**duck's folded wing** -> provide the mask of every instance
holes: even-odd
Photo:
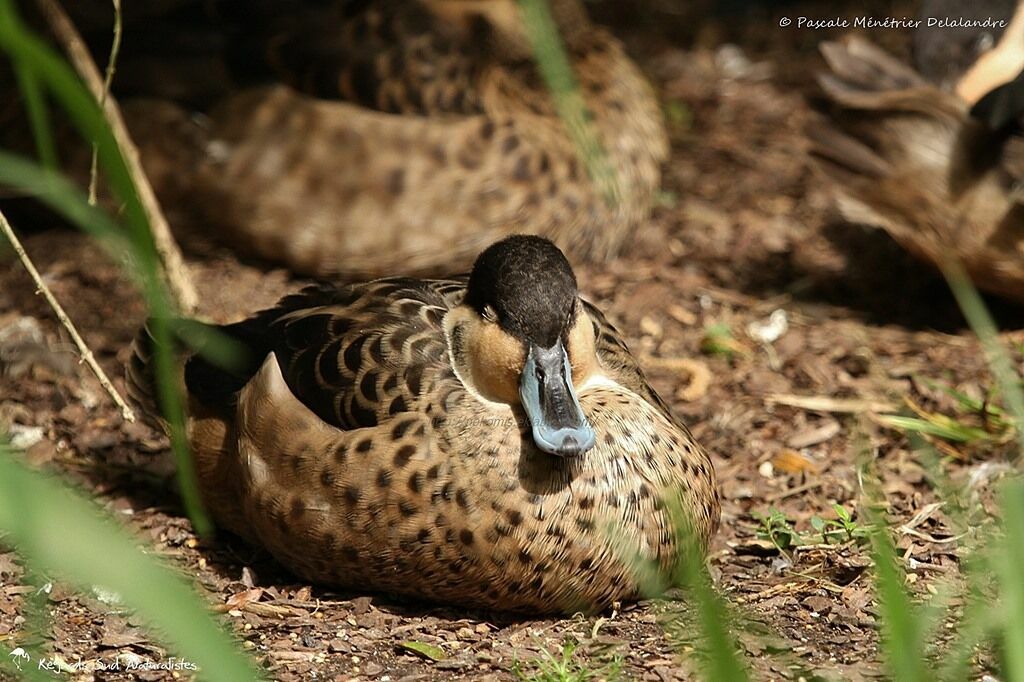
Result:
[[[274,352],[290,390],[305,406],[330,425],[345,429],[375,426],[397,414],[414,410],[421,395],[435,379],[450,372],[441,325],[448,303],[445,296],[455,282],[392,279],[348,286],[316,285],[283,300],[278,306],[239,323],[221,328],[223,332],[248,348],[250,361],[244,370],[225,371],[200,356],[191,357],[185,369],[186,386],[191,397],[205,404],[233,404],[241,388],[246,385],[267,355]]]
[[[410,415],[401,420],[404,431],[398,436],[391,425],[355,430],[340,429],[316,416],[294,394],[275,355],[270,353],[240,394],[232,418],[233,456],[217,456],[221,444],[216,438],[195,441],[198,471],[205,498],[220,523],[267,548],[291,569],[310,579],[352,584],[349,574],[369,565],[376,585],[395,590],[401,578],[394,575],[396,534],[402,533],[403,546],[417,547],[420,526],[404,522],[430,498],[426,486],[411,489],[404,484],[408,477],[425,481],[425,470],[437,455],[422,434],[427,425],[423,415]],[[390,485],[399,475],[403,485]],[[193,438],[205,435],[193,428]]]

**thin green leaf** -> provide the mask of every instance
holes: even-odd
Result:
[[[681,547],[679,563],[675,575],[675,583],[683,587],[689,600],[698,612],[697,621],[701,636],[702,650],[698,662],[706,680],[726,680],[741,682],[750,678],[739,654],[737,644],[730,631],[727,615],[729,611],[724,601],[715,589],[704,563],[703,556],[689,520],[680,507],[673,511],[678,541]]]
[[[72,70],[51,48],[20,21],[11,0],[0,0],[0,45],[16,62],[30,68],[67,113],[83,137],[95,145],[100,163],[112,188],[122,204],[134,264],[155,321],[151,328],[158,348],[154,358],[158,402],[168,422],[183,502],[197,532],[209,536],[213,526],[203,511],[195,476],[194,465],[188,451],[184,425],[184,410],[176,388],[173,361],[169,354],[171,336],[165,320],[170,318],[170,300],[159,274],[160,266],[153,237],[134,182],[123,155],[97,103]]]
[[[991,440],[991,435],[982,429],[952,422],[948,423],[941,423],[914,417],[908,417],[896,415],[878,415],[877,419],[882,424],[898,430],[911,431],[942,438],[951,441],[968,443]]]
[[[257,678],[257,673],[244,656],[237,653],[229,637],[216,625],[194,593],[178,575],[155,559],[137,551],[137,541],[101,515],[95,505],[49,476],[30,470],[15,460],[8,447],[0,445],[0,527],[8,531],[7,539],[31,567],[55,573],[84,589],[101,586],[119,594],[124,602],[150,623],[159,623],[160,630],[171,645],[203,669],[206,679],[249,681]]]
[[[960,405],[962,409],[974,412],[982,412],[983,410],[991,416],[1003,417],[1005,413],[999,406],[993,403],[973,398],[962,392],[942,383],[925,378],[921,381],[931,388],[945,393],[956,400]]]
[[[929,678],[923,650],[922,623],[909,595],[904,586],[903,573],[897,566],[896,553],[887,527],[881,523],[873,523],[870,535],[873,559],[876,570],[876,584],[881,610],[882,645],[886,660],[894,679],[904,682],[926,682]]]
[[[953,642],[948,646],[940,661],[937,678],[946,682],[960,682],[971,677],[971,661],[979,646],[992,632],[996,627],[992,614],[992,601],[975,592],[967,597],[963,616],[957,625]]]
[[[1005,677],[1008,682],[1024,682],[1024,580],[1021,575],[1021,568],[1024,564],[1024,483],[1019,480],[1006,485],[1002,493],[1003,530],[1006,536],[995,559],[1000,582],[1000,607],[1003,613],[1003,655],[1005,662]]]
[[[538,67],[552,95],[556,109],[589,173],[610,205],[615,206],[620,202],[623,193],[617,171],[610,162],[600,141],[589,121],[587,107],[578,87],[571,65],[567,57],[547,0],[519,0],[519,5]]]
[[[441,648],[421,641],[410,640],[401,642],[399,646],[403,649],[429,660],[434,661],[440,661],[446,659],[447,655]]]
[[[20,91],[25,101],[26,112],[32,132],[40,162],[47,168],[54,169],[58,168],[58,159],[51,128],[48,106],[37,76],[28,65],[17,63],[14,68],[18,82]]]
[[[171,443],[177,462],[179,483],[186,510],[200,535],[210,535],[213,526],[203,512],[194,472],[194,463],[188,450],[184,429],[184,413],[175,383],[168,304],[162,286],[153,274],[152,265],[143,268],[136,259],[137,268],[132,272],[137,276],[154,312],[151,328],[156,341],[155,366],[157,378],[158,397],[171,430]],[[90,204],[82,192],[61,176],[19,156],[0,151],[0,182],[29,192],[87,233],[92,234],[116,254],[130,253],[134,259],[139,252],[134,243],[126,238],[122,229],[107,214]]]
[[[971,282],[960,263],[951,259],[942,263],[942,271],[957,302],[973,331],[979,338],[985,351],[990,368],[999,385],[1007,411],[1012,415],[1017,424],[1024,424],[1024,389],[1021,385],[1021,378],[1014,370],[1008,353],[999,340],[997,327],[977,290]],[[1024,455],[1024,428],[1017,428],[1017,438]]]

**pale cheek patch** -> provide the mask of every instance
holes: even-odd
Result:
[[[489,399],[511,403],[518,401],[519,381],[525,361],[525,351],[521,343],[502,330],[497,325],[478,322],[470,334],[469,353],[474,381],[482,394]]]
[[[573,375],[573,383],[577,390],[581,390],[590,376],[596,372],[598,367],[593,329],[593,324],[589,317],[581,311],[568,337],[568,352]]]
[[[465,306],[460,306],[449,313],[446,324],[453,364],[459,377],[475,394],[487,401],[510,404],[519,402],[519,380],[525,361],[525,350],[522,344],[495,324],[486,322],[474,311]]]

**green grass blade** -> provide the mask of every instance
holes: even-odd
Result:
[[[991,416],[1001,417],[1005,415],[1004,411],[997,405],[992,403],[970,397],[966,394],[940,382],[931,380],[925,377],[920,379],[926,385],[931,388],[942,392],[953,398],[960,404],[961,408],[975,412],[982,412],[983,410]]]
[[[158,383],[158,397],[170,427],[172,448],[175,454],[181,494],[186,511],[200,535],[210,535],[213,526],[203,512],[195,476],[193,460],[187,448],[184,427],[184,413],[174,380],[169,309],[162,287],[152,270],[141,266],[133,272],[138,278],[154,313],[151,328],[157,342],[154,360]],[[83,193],[60,175],[47,170],[36,163],[9,153],[0,151],[0,182],[29,192],[87,233],[95,236],[117,253],[127,251],[136,256],[138,251],[117,223],[102,211],[91,205]],[[212,348],[217,344],[205,344]]]
[[[158,272],[156,251],[146,218],[122,153],[96,102],[71,68],[58,54],[21,22],[14,10],[11,0],[0,0],[0,46],[15,63],[26,65],[46,87],[55,100],[65,111],[84,139],[96,144],[100,161],[116,194],[123,204],[123,213],[138,256],[144,260],[139,264],[146,272]]]
[[[1024,482],[1018,480],[1006,485],[1002,496],[1003,528],[1006,535],[996,556],[1000,586],[1000,607],[1003,612],[1003,655],[1005,662],[1005,679],[1009,682],[1024,682],[1024,577],[1020,574],[1024,563]]]
[[[966,425],[954,423],[944,424],[915,417],[908,417],[896,415],[878,415],[877,420],[884,425],[900,430],[921,433],[946,439],[955,442],[972,443],[991,439],[991,435],[982,429]]]
[[[13,67],[21,94],[25,102],[26,112],[34,138],[40,162],[49,169],[57,169],[58,161],[50,124],[47,103],[38,78],[30,64],[16,59]],[[17,24],[17,20],[12,7],[3,4],[0,8],[0,26]]]
[[[704,554],[700,548],[689,520],[680,508],[674,511],[678,540],[681,545],[681,555],[675,573],[675,583],[683,588],[690,604],[697,610],[697,625],[699,630],[702,650],[698,662],[705,680],[711,681],[726,680],[741,682],[750,679],[747,670],[740,656],[737,644],[730,631],[728,618],[729,608],[712,583],[703,559]]]
[[[107,247],[114,249],[114,257],[122,257],[131,247],[122,227],[103,211],[89,204],[82,192],[62,175],[21,156],[0,150],[0,183],[32,195],[82,230],[95,237]]]
[[[538,67],[552,95],[555,107],[569,134],[590,176],[596,183],[609,205],[614,206],[620,202],[623,193],[617,171],[610,162],[598,137],[589,121],[587,107],[578,87],[571,65],[567,57],[547,0],[519,0],[521,13]]]
[[[83,588],[98,585],[117,593],[127,605],[150,623],[157,623],[164,639],[184,656],[201,667],[205,679],[249,681],[257,678],[257,672],[247,659],[236,651],[231,639],[218,627],[195,594],[181,578],[157,560],[142,553],[135,546],[137,541],[100,514],[98,509],[81,495],[44,474],[30,470],[16,461],[8,447],[0,444],[0,527],[8,532],[7,538],[32,570],[52,572]]]
[[[1014,370],[1011,360],[1006,350],[999,341],[997,327],[977,290],[970,281],[959,262],[948,260],[942,266],[942,271],[952,292],[968,323],[981,342],[992,372],[1000,388],[1007,411],[1013,416],[1018,426],[1016,431],[1022,454],[1024,454],[1024,389],[1021,385],[1021,378]]]
[[[876,586],[880,607],[883,652],[893,678],[902,682],[928,682],[929,676],[924,655],[924,643],[922,639],[923,625],[910,596],[904,586],[903,573],[898,567],[896,552],[886,524],[879,522],[872,522],[870,534],[872,555],[876,571]]]
[[[959,682],[970,678],[972,658],[976,652],[978,646],[982,644],[994,629],[991,602],[978,593],[968,595],[964,610],[964,614],[957,626],[955,638],[944,653],[935,677],[944,682]]]
[[[157,348],[154,360],[157,380],[157,398],[170,427],[171,443],[177,461],[179,482],[186,510],[198,533],[208,536],[213,526],[203,511],[194,472],[194,467],[185,442],[184,410],[174,382],[173,362],[168,354],[171,338],[166,321],[171,317],[171,304],[160,276],[160,264],[152,234],[135,185],[122,153],[97,103],[72,70],[49,46],[30,31],[18,18],[11,0],[0,0],[0,46],[17,63],[31,68],[55,99],[65,110],[83,137],[94,144],[101,165],[110,185],[121,202],[134,264],[153,317],[156,321],[152,326]]]
[[[35,73],[26,65],[19,63],[14,66],[20,90],[25,101],[26,113],[30,124],[40,162],[49,169],[56,169],[59,163],[52,133],[48,108],[45,96]]]

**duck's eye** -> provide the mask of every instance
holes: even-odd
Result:
[[[488,304],[484,306],[483,310],[482,315],[485,320],[489,322],[497,322],[498,318],[496,312],[492,306]]]

